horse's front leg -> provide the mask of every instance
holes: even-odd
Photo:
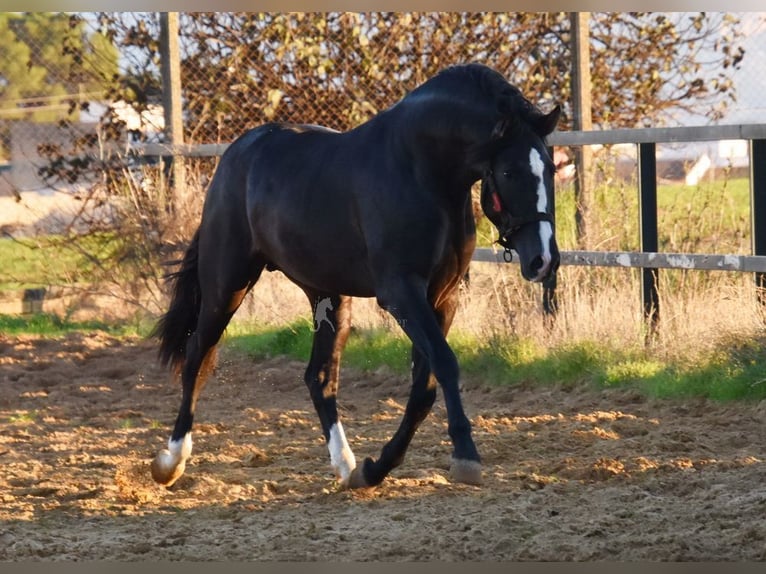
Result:
[[[378,298],[381,305],[392,314],[413,343],[413,386],[402,422],[396,434],[384,447],[378,460],[367,458],[362,466],[355,470],[350,481],[350,487],[373,486],[379,484],[391,471],[402,462],[410,442],[418,426],[427,415],[435,399],[434,376],[443,389],[448,418],[448,431],[454,447],[452,456],[451,475],[455,481],[473,484],[481,484],[481,467],[480,458],[471,435],[471,426],[462,406],[459,390],[459,367],[456,357],[447,343],[445,336],[454,313],[452,296],[445,299],[443,308],[439,306],[435,308],[427,301],[425,286],[404,282],[391,282],[386,290],[382,290]]]
[[[332,467],[342,486],[347,487],[352,472],[356,466],[354,454],[348,444],[343,427],[338,417],[336,399],[339,383],[340,362],[342,351],[349,335],[351,324],[350,317],[351,297],[323,295],[304,289],[313,306],[315,329],[311,356],[304,378],[320,421],[329,452]]]

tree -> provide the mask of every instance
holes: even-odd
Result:
[[[78,16],[59,13],[0,13],[0,108],[8,113],[15,108],[19,117],[32,113],[33,119],[40,120],[58,119],[69,110],[67,106],[61,107],[61,98],[68,97],[73,98],[82,93],[103,91],[104,80],[117,73],[117,50],[98,33],[87,34],[83,20]]]
[[[230,141],[248,127],[270,120],[308,121],[346,130],[390,105],[447,64],[478,60],[498,69],[536,103],[548,107],[554,100],[564,105],[564,127],[571,122],[570,20],[567,13],[184,13],[180,21],[184,54],[182,70],[186,117],[186,142]],[[705,110],[715,118],[733,97],[730,73],[742,58],[734,18],[724,14],[593,13],[591,39],[593,89],[593,121],[594,127],[660,125],[674,109]],[[159,84],[156,15],[102,13],[101,22],[117,45],[129,48],[134,59],[143,61],[126,74],[133,94],[155,93]]]
[[[8,13],[0,13],[0,109],[7,113],[9,108],[15,108],[15,103],[19,100],[44,94],[46,70],[38,65],[30,65],[32,49],[26,42],[20,41],[14,29],[21,17]]]
[[[117,73],[118,50],[97,33],[87,34],[82,18],[59,13],[0,13],[0,120],[23,119],[40,122],[51,122],[70,118],[73,112],[88,105],[88,99],[97,99],[103,94],[105,82]],[[0,156],[7,154],[7,125],[0,124],[0,138],[5,145],[0,145]]]
[[[713,119],[719,119],[729,103],[735,98],[731,74],[745,56],[739,43],[738,19],[723,13],[664,14],[644,13],[610,13],[594,16],[591,32],[591,57],[593,89],[593,122],[600,127],[626,127],[657,126],[667,121],[674,111],[698,112]]]

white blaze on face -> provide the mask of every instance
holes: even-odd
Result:
[[[335,470],[342,484],[347,484],[351,474],[356,466],[355,457],[349,446],[341,423],[337,422],[331,427],[328,445],[332,466]]]
[[[530,168],[532,172],[537,178],[538,182],[537,193],[537,209],[538,213],[547,213],[547,209],[548,197],[545,185],[544,174],[545,165],[540,154],[535,148],[531,148],[530,153]],[[543,250],[541,256],[544,262],[539,271],[536,281],[542,279],[546,274],[552,260],[551,251],[551,240],[553,236],[553,232],[552,223],[545,221],[539,222],[539,233]]]

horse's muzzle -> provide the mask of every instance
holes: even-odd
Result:
[[[542,282],[556,272],[560,263],[560,255],[553,231],[553,223],[547,218],[541,218],[525,222],[499,241],[508,250],[512,245],[519,256],[522,277],[532,282]]]
[[[554,261],[553,257],[546,255],[538,255],[531,260],[525,267],[522,263],[522,274],[524,278],[532,282],[541,282],[549,278],[556,270],[558,266],[558,256]]]

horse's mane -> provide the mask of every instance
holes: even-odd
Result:
[[[484,162],[505,146],[509,140],[521,136],[525,137],[536,133],[534,127],[539,119],[544,116],[543,112],[530,101],[500,73],[482,64],[471,63],[448,67],[413,91],[410,95],[419,98],[436,98],[457,103],[472,108],[482,105],[486,106],[486,110],[494,119],[495,123],[493,131],[489,138],[474,145],[468,151],[469,161],[473,163]],[[434,121],[432,117],[427,121]]]
[[[493,103],[499,116],[503,118],[512,118],[519,119],[525,122],[530,122],[541,114],[540,110],[524,97],[520,90],[508,82],[504,76],[496,71],[482,64],[473,63],[447,67],[431,79],[412,92],[412,94],[442,92],[457,99],[465,98],[472,102],[476,102],[477,92]]]

